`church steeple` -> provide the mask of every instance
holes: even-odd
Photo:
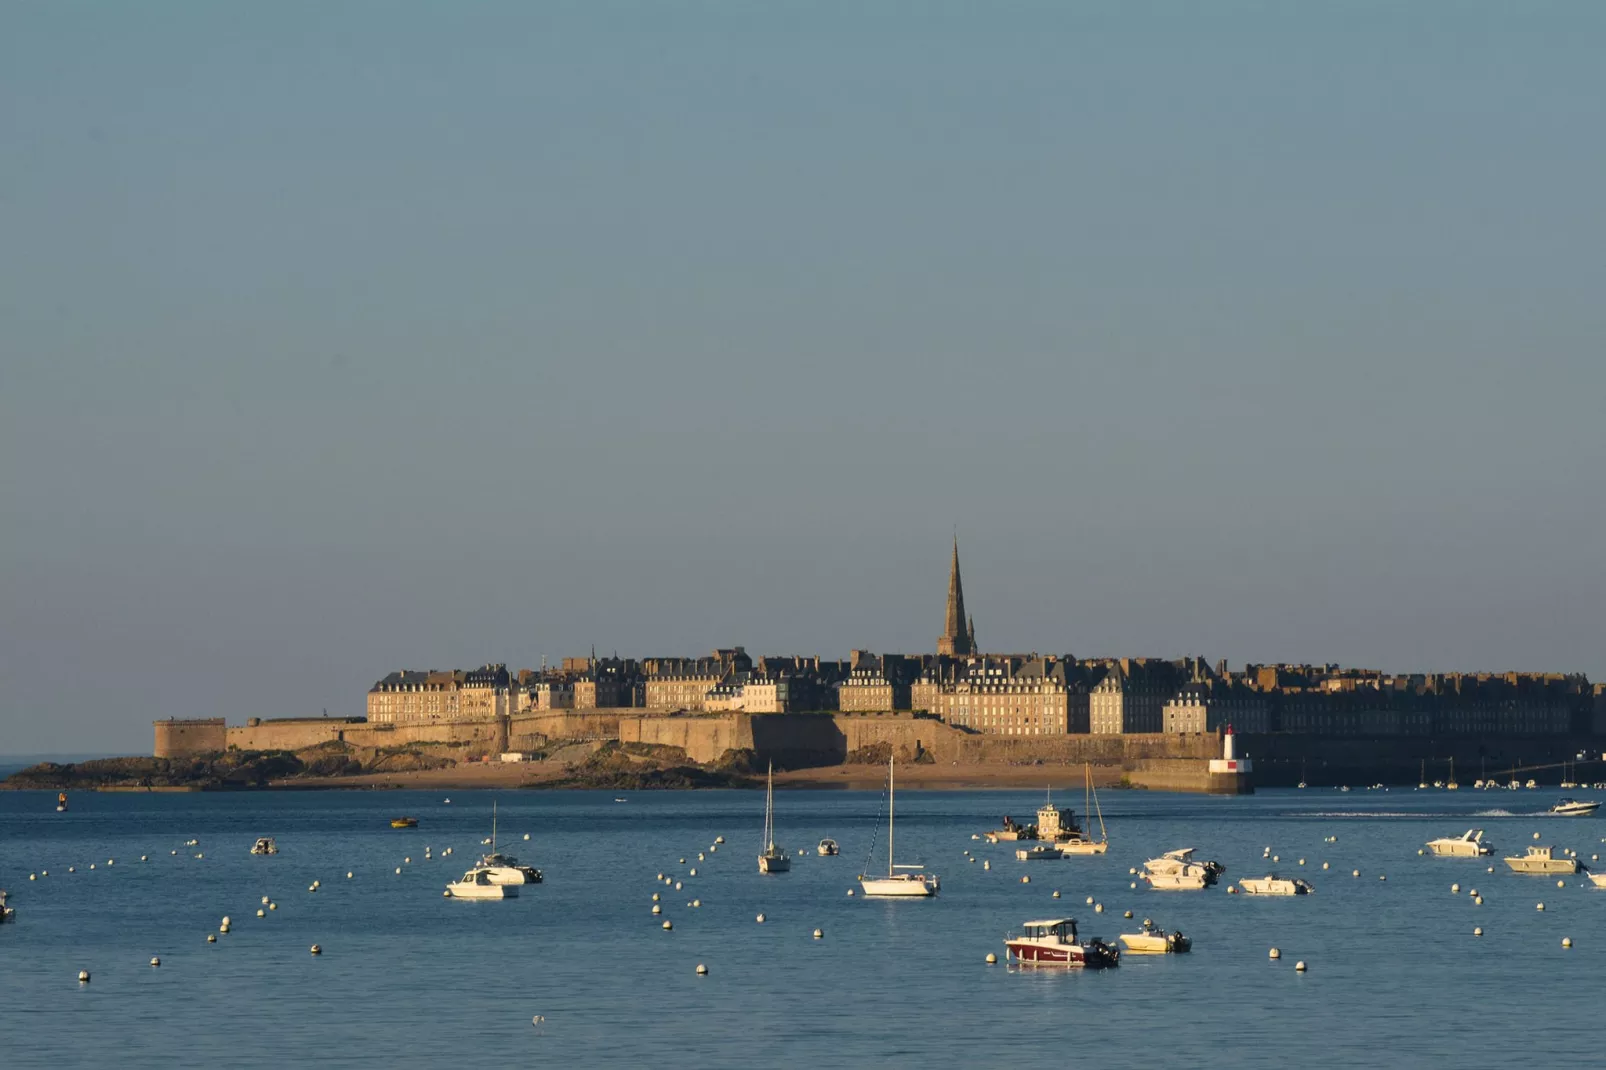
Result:
[[[971,633],[967,628],[967,617],[965,611],[957,546],[957,537],[954,539],[944,631],[938,641],[937,652],[944,655],[962,656],[974,653]]]

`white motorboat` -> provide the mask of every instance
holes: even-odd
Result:
[[[1550,808],[1549,813],[1560,816],[1586,816],[1594,813],[1599,808],[1600,803],[1596,801],[1578,801],[1568,798],[1564,798]]]
[[[835,856],[839,854],[840,850],[837,842],[833,839],[827,838],[821,840],[817,847],[817,853],[821,856]]]
[[[940,879],[937,875],[926,873],[922,865],[898,864],[894,863],[894,832],[895,790],[893,757],[889,756],[888,807],[888,836],[887,875],[883,877],[860,876],[860,884],[865,895],[875,897],[904,897],[921,898],[935,896],[940,889]]]
[[[445,893],[447,897],[464,899],[499,899],[516,898],[519,893],[517,884],[503,884],[493,881],[489,867],[476,867],[469,871],[458,881],[447,884]]]
[[[487,842],[491,847],[491,851],[483,855],[476,865],[476,869],[483,869],[488,873],[491,883],[499,885],[514,885],[542,883],[544,875],[538,868],[521,864],[517,858],[496,851],[497,829],[497,802],[493,799],[493,835]]]
[[[1578,872],[1579,864],[1575,858],[1564,856],[1556,857],[1553,846],[1528,846],[1525,856],[1504,858],[1505,863],[1515,872],[1523,874],[1540,875],[1571,874]]]
[[[1425,846],[1433,855],[1451,857],[1476,857],[1494,854],[1494,845],[1483,841],[1484,829],[1469,829],[1461,837],[1444,837],[1427,842]]]
[[[1587,872],[1586,875],[1592,883],[1594,887],[1601,888],[1606,888],[1606,873],[1599,873]]]
[[[774,874],[788,872],[790,868],[790,860],[783,848],[777,846],[774,841],[773,772],[773,761],[769,765],[767,784],[764,835],[764,849],[758,857],[759,873]]]
[[[1119,940],[1123,950],[1131,954],[1151,954],[1184,953],[1191,951],[1191,940],[1179,931],[1167,933],[1163,929],[1157,928],[1151,919],[1145,918],[1138,933],[1120,935]]]
[[[1078,936],[1076,919],[1062,918],[1024,922],[1020,934],[1011,933],[1005,938],[1007,960],[1022,966],[1052,966],[1098,968],[1119,965],[1119,948],[1106,944],[1101,938],[1088,938],[1085,942]]]
[[[1315,890],[1309,883],[1299,878],[1281,878],[1269,874],[1264,878],[1241,878],[1238,883],[1240,890],[1246,895],[1277,896],[1289,896],[1309,894]]]
[[[251,855],[276,855],[278,851],[274,838],[269,837],[262,837],[257,839],[250,850]]]
[[[1029,848],[1017,849],[1015,853],[1017,860],[1024,861],[1049,860],[1062,860],[1065,856],[1058,846],[1040,844]]]
[[[1147,881],[1154,890],[1200,890],[1214,883],[1225,868],[1215,861],[1193,861],[1194,847],[1166,852],[1162,857],[1145,861],[1139,875],[1139,879]]]

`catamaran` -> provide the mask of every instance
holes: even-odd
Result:
[[[895,788],[893,758],[889,756],[888,805],[888,840],[887,873],[885,877],[860,876],[860,884],[865,895],[879,897],[932,897],[940,890],[940,877],[924,872],[924,866],[916,864],[895,864],[894,859],[894,832]]]
[[[758,857],[759,873],[772,874],[788,872],[790,868],[790,860],[784,849],[777,846],[774,840],[773,775],[773,761],[768,768],[764,836],[764,849]]]

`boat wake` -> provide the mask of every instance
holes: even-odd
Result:
[[[1483,817],[1508,817],[1519,816],[1509,810],[1496,808],[1497,809],[1484,810],[1475,812],[1472,816]]]

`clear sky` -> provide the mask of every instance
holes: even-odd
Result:
[[[148,751],[153,717],[360,714],[367,686],[384,673],[586,653],[691,654],[739,642],[756,654],[935,649],[955,530],[981,646],[999,650],[1343,662],[1393,670],[1554,669],[1603,675],[1606,360],[1606,6],[1598,3],[870,2],[6,3],[0,17],[0,751]]]

